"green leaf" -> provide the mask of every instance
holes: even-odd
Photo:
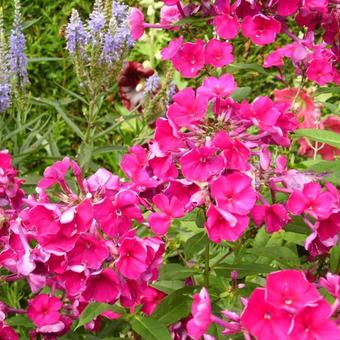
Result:
[[[155,288],[161,291],[167,293],[165,294],[170,294],[179,289],[183,288],[184,284],[183,280],[167,280],[165,281],[159,280],[153,284],[151,285]]]
[[[204,23],[212,18],[210,17],[196,17],[190,16],[192,17],[187,17],[180,20],[174,23],[173,26],[181,26],[187,24],[191,24]]]
[[[60,61],[64,61],[65,59],[66,58],[54,57],[31,57],[33,58],[29,58],[28,61],[30,63],[43,62]]]
[[[335,86],[331,87],[319,87],[316,92],[316,94],[321,93],[334,93],[332,94],[340,93],[340,87],[338,86]]]
[[[249,70],[257,72],[261,74],[268,74],[262,66],[256,63],[248,63],[250,64],[244,63],[233,63],[229,65],[228,66],[229,69],[230,67],[231,71]]]
[[[248,97],[251,92],[251,88],[249,87],[240,87],[236,89],[236,90],[231,96],[234,100],[239,102]]]
[[[108,145],[106,146],[102,146],[97,148],[93,150],[93,155],[97,155],[102,154],[115,152],[119,151],[120,152],[126,152],[126,147],[117,145]]]
[[[123,308],[116,305],[112,305],[104,303],[100,303],[96,302],[90,304],[85,308],[81,314],[77,325],[75,329],[75,330],[84,325],[90,322],[95,318],[101,314],[106,311],[112,311],[121,314],[125,312]]]
[[[32,322],[24,315],[19,315],[19,314],[9,318],[6,318],[6,323],[11,326],[16,327],[33,328],[34,326]]]
[[[205,228],[204,227],[206,221],[206,217],[205,213],[203,209],[198,209],[197,214],[196,212],[195,222],[197,226],[197,227],[201,228]]]
[[[184,253],[186,258],[189,259],[196,255],[205,248],[205,245],[209,242],[205,231],[201,231],[190,238],[187,241],[184,245]]]
[[[191,296],[195,289],[194,287],[185,287],[176,291],[175,291],[162,300],[152,315],[152,317],[167,325],[174,323],[183,318],[189,315],[191,307],[192,302],[192,298]]]
[[[273,267],[266,264],[250,263],[237,263],[235,264],[223,264],[217,265],[214,269],[218,275],[220,275],[224,277],[229,277],[232,271],[237,271],[239,279],[249,275],[261,274],[265,274],[270,272],[273,271]]]
[[[272,246],[274,247],[256,248],[247,249],[247,253],[252,254],[258,256],[262,256],[286,265],[290,267],[297,266],[301,263],[298,256],[294,251],[287,247],[281,246]]]
[[[165,325],[160,322],[159,320],[151,318],[145,318],[140,316],[136,316],[131,322],[132,329],[141,336],[143,340],[171,340],[169,332]]]
[[[340,242],[339,244],[331,249],[330,254],[330,268],[331,272],[335,273],[339,274],[338,273],[340,269]]]
[[[340,160],[336,160],[332,161],[319,161],[316,163],[315,163],[308,167],[309,170],[312,170],[318,172],[325,172],[336,171],[340,171]]]
[[[64,120],[67,125],[83,140],[85,139],[84,135],[77,125],[70,119],[68,115],[64,110],[62,106],[56,101],[42,98],[35,98],[32,100],[34,103],[38,103],[47,105],[53,107]]]
[[[163,281],[176,279],[177,280],[182,280],[196,273],[196,270],[189,268],[187,268],[179,264],[175,263],[170,263],[172,264],[167,264],[163,265],[160,269],[159,280],[163,280]]]
[[[295,132],[294,136],[299,137],[305,137],[315,141],[328,144],[337,148],[340,148],[340,134],[337,133],[332,131],[315,129],[300,129],[296,131]]]

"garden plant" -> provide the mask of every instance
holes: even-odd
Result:
[[[183,340],[187,339],[340,340],[340,125],[340,0],[141,0],[72,0],[38,1],[0,0],[0,339],[110,339]]]

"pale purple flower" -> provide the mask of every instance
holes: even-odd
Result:
[[[8,55],[7,57],[5,38],[3,26],[3,20],[2,11],[0,11],[0,112],[4,112],[8,108],[10,104],[10,94],[11,90],[9,82]]]
[[[69,24],[68,25],[66,30],[67,48],[71,55],[74,55],[76,52],[78,48],[82,54],[85,54],[85,48],[87,43],[89,39],[88,35],[80,18],[79,14],[77,10],[73,10],[72,13]]]
[[[94,36],[100,33],[104,27],[105,25],[105,17],[103,7],[102,0],[97,0],[95,4],[94,9],[90,15],[90,20],[89,18],[88,24],[89,30],[92,37],[92,41],[95,37]]]
[[[13,77],[16,78],[18,87],[22,87],[30,81],[28,81],[27,64],[27,58],[25,53],[26,45],[26,40],[24,35],[22,31],[21,18],[21,11],[20,4],[19,0],[15,0],[15,16],[11,33],[10,40],[9,58],[10,64],[10,70]]]
[[[119,1],[113,1],[112,4],[112,18],[115,18],[115,20],[118,25],[125,24],[127,20],[129,12],[129,8],[127,5],[123,4]]]
[[[156,73],[151,76],[152,77],[147,78],[146,83],[146,85],[144,91],[145,94],[151,93],[155,93],[158,89],[159,88],[161,79],[157,73]]]

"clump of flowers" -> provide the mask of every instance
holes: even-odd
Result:
[[[73,10],[69,23],[66,30],[67,49],[71,56],[74,62],[77,74],[86,93],[91,98],[98,95],[104,89],[111,85],[111,81],[115,79],[119,73],[129,50],[133,46],[134,42],[131,36],[128,23],[129,7],[117,0],[110,2],[110,6],[104,6],[103,0],[96,0],[92,11],[87,22],[83,22],[77,10]]]
[[[37,189],[38,195],[25,198],[25,208],[13,217],[4,234],[0,260],[1,267],[11,272],[7,280],[26,279],[32,291],[36,296],[29,301],[27,314],[36,326],[36,333],[44,336],[68,333],[72,320],[78,318],[84,308],[92,302],[100,302],[114,305],[119,301],[122,306],[128,308],[132,311],[141,303],[148,305],[149,284],[156,280],[164,251],[164,242],[158,237],[138,237],[133,223],[143,223],[138,194],[129,184],[121,181],[119,177],[104,169],[100,169],[87,179],[83,179],[79,166],[68,157],[46,169],[43,178],[38,184]],[[6,152],[2,152],[0,158],[1,182],[3,186],[1,202],[19,207],[17,201],[22,202],[23,193],[19,188],[20,181],[16,180],[15,171],[11,166],[10,157]],[[72,189],[65,177],[70,170],[73,174],[78,190]],[[40,293],[43,288],[49,290],[48,294]],[[107,316],[117,318],[120,314],[112,316],[109,312]],[[63,298],[58,292],[63,291]]]
[[[337,298],[331,306],[313,284],[309,282],[302,271],[294,270],[283,270],[268,274],[265,288],[256,288],[248,299],[243,299],[244,309],[240,314],[226,310],[221,311],[223,318],[219,318],[212,313],[211,302],[207,291],[204,287],[199,294],[194,295],[194,301],[192,305],[192,318],[187,325],[188,334],[194,339],[198,340],[207,332],[210,325],[214,323],[224,328],[223,335],[228,335],[243,332],[246,339],[253,335],[256,339],[263,340],[271,338],[290,339],[304,338],[309,339],[321,338],[325,335],[331,340],[340,338],[340,330],[334,318],[338,311],[339,303],[337,290],[339,286],[339,276],[328,274],[326,279],[320,279],[321,285]]]
[[[5,36],[5,31],[3,19],[3,11],[0,7],[0,112],[6,111],[10,106],[12,99],[22,92],[23,88],[28,84],[27,63],[27,58],[25,53],[26,43],[22,30],[22,22],[20,6],[20,0],[15,0],[14,4],[15,6],[15,12],[14,19],[9,41],[8,42]]]

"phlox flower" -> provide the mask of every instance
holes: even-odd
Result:
[[[196,40],[198,41],[184,43],[173,57],[171,60],[176,70],[180,72],[183,77],[188,78],[195,78],[198,74],[200,70],[204,67],[205,63],[205,57],[204,53],[205,45],[204,41],[200,40]]]
[[[276,11],[278,15],[283,16],[289,16],[295,13],[297,10],[300,4],[300,0],[278,0],[277,7]]]
[[[134,238],[125,238],[122,243],[119,249],[119,257],[116,263],[118,269],[122,275],[129,279],[138,279],[142,273],[146,270],[148,266],[146,262],[147,256],[147,251],[141,239],[136,237]]]
[[[202,86],[199,87],[197,91],[198,95],[206,97],[210,100],[211,99],[224,99],[236,90],[237,85],[232,75],[228,74],[225,74],[219,78],[213,77],[208,77],[203,81]]]
[[[282,229],[290,220],[286,209],[284,205],[280,204],[275,204],[271,205],[259,205],[254,207],[251,213],[251,215],[256,225],[259,227],[264,223],[268,233],[273,233],[278,231]]]
[[[0,322],[0,339],[9,340],[19,340],[19,337],[13,328],[1,321]]]
[[[132,7],[129,17],[129,23],[131,36],[134,40],[138,40],[143,36],[144,32],[144,15],[139,9],[134,7],[133,9]]]
[[[148,217],[148,221],[151,229],[158,235],[163,235],[166,233],[172,222],[173,218],[178,218],[184,216],[184,207],[182,203],[178,198],[174,196],[169,199],[166,195],[162,194],[158,194],[153,197],[153,202],[160,211],[160,212],[151,213]]]
[[[185,178],[192,181],[205,182],[213,176],[219,173],[223,170],[224,166],[224,161],[221,156],[216,154],[217,150],[216,148],[206,146],[202,146],[204,147],[195,148],[189,151],[183,155],[180,159],[180,163],[182,172]]]
[[[142,309],[143,313],[144,313],[149,316],[151,315],[158,305],[166,295],[166,294],[152,287],[147,287],[143,294],[143,299],[142,297],[141,303],[143,304]]]
[[[187,323],[187,327],[188,335],[195,340],[199,340],[204,334],[208,329],[211,323],[211,318],[212,314],[210,298],[208,293],[206,289],[202,287],[201,293],[193,295],[192,314],[192,319]]]
[[[234,173],[226,176],[221,176],[216,180],[212,182],[211,187],[211,195],[216,201],[218,207],[222,210],[227,212],[231,214],[242,215],[247,215],[251,211],[255,204],[257,197],[257,195],[253,189],[251,182],[251,178],[239,172]]]
[[[203,119],[207,110],[208,106],[208,102],[206,98],[199,95],[195,95],[195,91],[191,88],[186,88],[176,93],[173,97],[173,104],[170,105],[167,112],[167,115],[170,121],[174,123],[178,128],[185,127],[190,128],[194,127],[200,123]]]
[[[335,297],[335,298],[340,299],[340,276],[335,274],[329,273],[327,273],[326,278],[320,278],[319,283],[322,287],[326,289],[329,293]]]
[[[338,326],[334,321],[329,319],[331,312],[331,306],[325,301],[327,300],[321,299],[316,305],[312,306],[306,306],[303,310],[298,313],[294,319],[294,322],[290,331],[289,332],[289,339],[292,340],[296,339],[307,340],[320,340],[325,339],[332,340],[336,340],[340,338],[340,330]]]
[[[239,29],[240,25],[237,16],[231,10],[230,5],[230,1],[220,2],[221,6],[217,6],[220,4],[216,1],[216,6],[217,14],[214,19],[213,24],[215,28],[216,32],[221,38],[226,39],[231,39],[235,38],[238,34]]]
[[[177,6],[175,5],[170,6],[166,5],[161,8],[160,15],[160,24],[163,25],[170,25],[175,23],[181,19],[182,17],[180,12]],[[168,29],[174,30],[178,29],[178,27],[172,27]]]
[[[289,339],[288,334],[292,320],[292,315],[283,309],[280,309],[268,303],[265,298],[266,292],[264,288],[256,288],[250,296],[247,304],[241,316],[241,324],[254,336],[259,340],[276,339],[285,340]]]
[[[234,57],[232,53],[233,47],[232,49],[232,45],[226,42],[220,41],[216,39],[210,39],[205,48],[205,63],[216,67],[222,67],[227,65],[233,62],[234,61]]]
[[[207,218],[205,226],[207,230],[209,239],[215,243],[219,243],[224,240],[227,241],[234,242],[240,238],[248,227],[249,223],[249,216],[233,215],[234,220],[230,218],[230,216],[225,217],[225,212],[211,204],[207,212]],[[236,221],[233,223],[229,222],[231,221]]]
[[[61,315],[60,314],[60,310],[62,307],[62,302],[58,298],[45,294],[41,294],[33,298],[29,303],[27,314],[29,318],[34,322],[36,326],[41,327],[43,326],[56,324],[60,319]]]
[[[317,219],[325,219],[330,216],[331,212],[332,212],[333,198],[332,194],[327,191],[323,192],[320,184],[311,182],[304,185],[302,191],[296,190],[291,194],[287,202],[287,208],[291,213],[295,215],[299,215],[305,212],[309,214],[313,217]]]
[[[247,16],[243,19],[242,26],[242,31],[243,35],[251,39],[254,44],[260,45],[264,45],[269,44],[274,42],[277,34],[281,31],[281,23],[272,17],[268,17],[262,14],[258,14],[254,16]]]

